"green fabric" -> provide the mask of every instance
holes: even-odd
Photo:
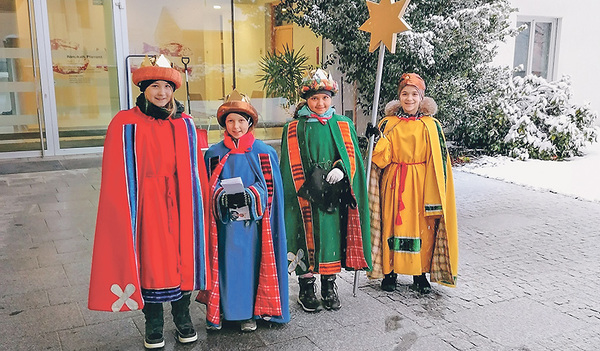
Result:
[[[350,171],[350,163],[347,151],[344,145],[342,135],[337,123],[341,121],[348,122],[356,154],[356,168],[355,177],[351,181],[351,185],[356,197],[360,214],[363,245],[363,249],[367,263],[371,268],[370,229],[367,193],[364,168],[353,123],[347,117],[334,114],[328,122],[324,125],[318,122],[307,122],[307,118],[299,118],[297,130],[300,150],[304,171],[308,172],[316,163],[328,171],[336,165],[341,165],[346,176]],[[297,256],[299,250],[303,250],[302,264],[298,264],[295,269],[298,275],[307,273],[309,265],[304,228],[291,171],[289,160],[287,136],[289,122],[284,127],[282,140],[281,168],[284,187],[285,219],[288,247],[288,251]],[[322,211],[312,204],[313,228],[315,240],[315,272],[318,271],[319,263],[327,263],[342,260],[342,244],[345,239],[345,228],[342,232],[342,223],[345,227],[344,216],[346,209],[337,209],[332,214]]]
[[[420,252],[421,248],[421,238],[408,238],[392,237],[388,239],[388,245],[389,249],[393,251],[414,252]]]

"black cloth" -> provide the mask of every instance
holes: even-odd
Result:
[[[328,171],[316,165],[306,178],[304,183],[298,191],[298,195],[306,199],[324,211],[330,213],[334,212],[337,207],[341,204],[346,204],[355,208],[356,203],[351,195],[348,177],[344,176],[338,183],[331,184],[326,181]]]
[[[245,192],[239,192],[241,193],[229,194],[226,193],[222,195],[221,200],[221,205],[226,208],[235,209],[245,206],[249,204],[249,198]]]
[[[368,122],[366,128],[365,135],[367,138],[368,140],[371,136],[375,136],[376,138],[377,139],[380,135],[380,130],[370,122]]]
[[[157,106],[148,101],[143,92],[136,98],[136,105],[140,108],[141,112],[147,115],[156,119],[160,119],[164,120],[171,116],[171,112],[170,111],[162,107]],[[184,105],[175,99],[176,111],[172,118],[180,118],[185,109]]]

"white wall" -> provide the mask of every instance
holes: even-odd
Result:
[[[600,13],[600,0],[579,0],[575,1],[553,0],[512,0],[511,5],[519,10],[511,18],[515,27],[517,15],[528,16],[537,16],[561,18],[562,20],[558,41],[557,78],[566,75],[571,75],[573,101],[578,104],[590,102],[593,110],[600,111],[600,24],[597,17]],[[498,56],[493,63],[512,67],[514,51],[514,38],[500,45]]]

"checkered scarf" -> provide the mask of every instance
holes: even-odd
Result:
[[[380,183],[382,170],[378,168],[375,164],[371,164],[371,168],[369,181],[368,194],[370,215],[371,233],[372,270],[367,272],[367,276],[372,279],[376,279],[383,278],[382,245],[381,214]]]

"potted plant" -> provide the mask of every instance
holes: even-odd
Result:
[[[287,109],[296,104],[300,98],[298,90],[302,80],[304,71],[310,68],[306,63],[308,58],[302,51],[302,47],[297,51],[289,48],[286,43],[283,52],[275,53],[268,52],[261,60],[259,64],[261,71],[265,73],[259,76],[258,82],[263,82],[263,89],[268,97],[280,97],[284,99],[282,106]]]

